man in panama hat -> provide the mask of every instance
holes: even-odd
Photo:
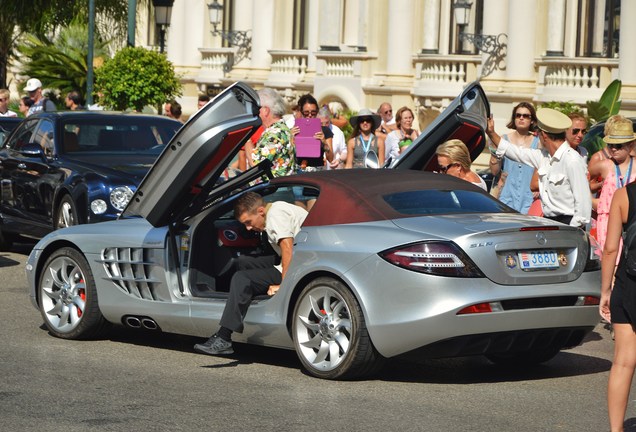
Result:
[[[506,140],[501,138],[495,131],[492,116],[488,121],[487,133],[497,150],[495,154],[499,157],[505,156],[520,163],[532,166],[538,170],[539,180],[539,191],[544,217],[566,224],[583,228],[590,220],[592,204],[587,177],[587,168],[584,160],[576,151],[571,148],[565,139],[565,131],[571,127],[572,122],[570,118],[561,112],[548,108],[537,109],[537,123],[539,136],[543,149],[522,148],[512,145]]]

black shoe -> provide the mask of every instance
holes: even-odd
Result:
[[[232,342],[225,341],[216,334],[215,334],[202,344],[198,344],[194,345],[194,350],[200,353],[212,355],[229,355],[234,353],[232,345]]]

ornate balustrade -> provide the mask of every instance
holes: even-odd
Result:
[[[308,55],[308,50],[269,50],[272,60],[269,75],[265,85],[274,87],[287,86],[304,81],[307,69]]]
[[[598,99],[606,87],[616,77],[618,70],[618,59],[593,58],[545,57],[535,61],[538,69],[537,84],[537,95],[539,101],[568,101],[583,104],[588,100],[594,100]]]
[[[200,48],[201,56],[201,67],[198,75],[195,81],[202,83],[209,83],[213,84],[220,83],[230,69],[234,58],[235,52],[235,48]]]
[[[475,80],[478,76],[478,70],[481,64],[481,56],[453,55],[435,55],[421,54],[414,57],[415,72],[414,81],[414,94],[418,96],[456,96],[463,88],[466,84]]]

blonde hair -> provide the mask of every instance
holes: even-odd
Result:
[[[469,151],[466,145],[460,139],[453,139],[445,142],[436,148],[436,155],[446,157],[450,159],[451,163],[458,163],[465,171],[469,171],[472,163]]]
[[[4,97],[7,98],[7,101],[10,97],[10,93],[8,89],[0,89],[0,97]]]

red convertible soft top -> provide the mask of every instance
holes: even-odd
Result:
[[[316,202],[303,225],[314,226],[355,223],[394,219],[414,216],[399,213],[386,203],[382,196],[399,192],[422,190],[459,190],[484,191],[471,183],[445,174],[409,170],[373,169],[346,169],[304,174],[288,177],[279,177],[272,180],[270,184],[277,185],[290,183],[317,187],[320,191],[320,197]]]

